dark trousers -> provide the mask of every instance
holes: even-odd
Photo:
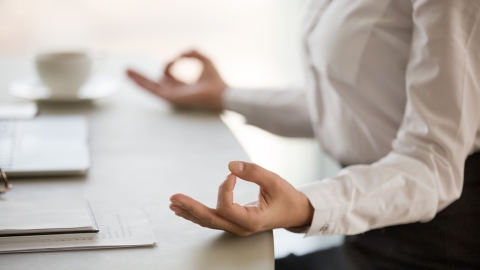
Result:
[[[294,269],[316,269],[327,270],[360,269],[480,269],[480,151],[469,156],[465,163],[465,170],[463,191],[461,197],[436,215],[432,221],[425,223],[416,223],[394,226],[372,230],[360,235],[347,236],[343,246],[315,252],[302,256],[290,255],[275,261],[275,270]]]

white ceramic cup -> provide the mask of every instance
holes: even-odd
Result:
[[[42,81],[50,90],[50,98],[76,98],[81,87],[87,80],[90,75],[93,60],[88,53],[79,51],[80,52],[54,52],[37,54],[36,59],[35,58],[37,71]]]

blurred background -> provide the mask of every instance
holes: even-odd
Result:
[[[254,0],[232,1],[210,0],[60,0],[0,0],[0,53],[1,57],[34,56],[38,51],[51,50],[86,49],[101,52],[107,60],[119,55],[146,57],[157,62],[159,75],[164,63],[186,50],[196,48],[212,58],[226,82],[232,87],[281,89],[290,88],[301,88],[304,84],[301,47],[301,34],[302,10],[305,0]],[[241,116],[228,111],[222,118],[243,146],[253,162],[276,172],[296,186],[334,174],[338,171],[339,166],[325,155],[313,139],[283,138],[244,124]],[[283,230],[275,230],[275,256],[281,257],[293,252],[300,255],[312,250],[337,244],[342,241],[342,237],[318,237],[303,239],[303,235],[293,234]],[[196,74],[195,67],[188,64],[176,72],[187,80]],[[118,76],[128,82],[120,72]]]

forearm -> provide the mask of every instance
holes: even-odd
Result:
[[[313,137],[313,132],[308,111],[304,92],[297,90],[280,91],[266,90],[249,90],[230,88],[225,90],[223,97],[223,107],[225,109],[237,112],[245,116],[248,124],[253,125],[278,135],[290,137]]]

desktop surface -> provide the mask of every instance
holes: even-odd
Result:
[[[39,103],[40,113],[46,115],[80,114],[89,118],[91,165],[88,174],[84,176],[64,177],[17,178],[12,180],[14,187],[4,198],[30,198],[83,195],[90,200],[103,200],[138,207],[143,210],[150,222],[157,238],[157,244],[153,247],[100,250],[14,254],[0,255],[0,269],[115,269],[274,269],[273,235],[271,231],[265,232],[242,238],[220,231],[203,228],[176,216],[168,208],[170,196],[176,193],[185,193],[211,207],[216,204],[218,186],[228,174],[227,163],[232,160],[248,160],[247,155],[218,115],[192,111],[175,111],[169,105],[138,89],[125,80],[120,92],[113,97],[89,103],[50,104]],[[31,59],[25,58],[0,57],[0,100],[13,101],[6,90],[10,82],[19,77],[32,75]],[[106,69],[107,75],[123,80],[123,69],[132,64],[154,72],[159,70],[157,64],[144,58],[112,57]],[[238,203],[249,202],[257,197],[258,188],[252,184],[239,181],[234,195]]]

